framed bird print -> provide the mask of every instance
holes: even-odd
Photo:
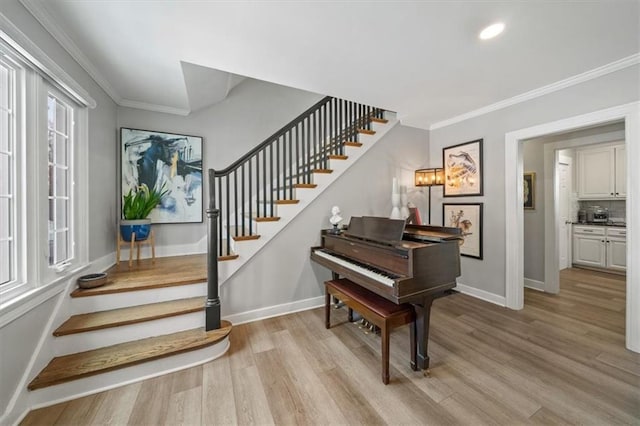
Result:
[[[444,148],[443,149],[444,187],[443,192],[443,197],[468,196],[479,196],[483,195],[483,180],[482,149],[483,139],[479,139],[472,141]]]
[[[483,210],[483,203],[462,203],[460,204],[443,204],[443,222],[444,226],[459,228],[462,232],[463,242],[460,247],[460,255],[470,257],[483,260],[483,240],[482,236],[483,232],[483,220],[482,216]]]

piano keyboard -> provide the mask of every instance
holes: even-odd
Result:
[[[400,278],[397,276],[386,273],[380,270],[365,264],[356,262],[351,259],[346,259],[341,256],[329,253],[321,249],[317,249],[314,253],[319,256],[330,260],[342,266],[368,277],[382,284],[393,287],[395,280],[392,278]]]

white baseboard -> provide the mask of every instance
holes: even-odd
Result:
[[[524,278],[524,287],[543,292],[545,291],[545,283],[540,281],[534,280],[532,279]]]
[[[506,306],[506,298],[489,292],[472,287],[459,283],[457,285],[454,289],[463,293],[494,304],[501,306]]]
[[[297,301],[254,310],[241,313],[225,316],[222,318],[229,321],[235,325],[250,322],[302,311],[324,306],[325,300],[324,296],[311,298]]]

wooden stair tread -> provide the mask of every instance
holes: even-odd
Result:
[[[301,188],[308,189],[312,189],[317,187],[317,184],[307,183],[297,183],[299,184],[294,184],[293,187],[296,188],[300,189]]]
[[[53,336],[61,336],[131,324],[190,313],[200,311],[204,309],[205,297],[194,297],[194,298],[175,300],[104,311],[75,315],[72,316],[53,332]]]
[[[358,133],[369,135],[374,135],[376,132],[372,130],[364,129],[358,129]]]
[[[179,332],[111,346],[54,358],[31,382],[28,386],[29,391],[55,385],[78,379],[135,365],[140,363],[178,354],[212,345],[222,340],[230,333],[232,326],[228,321],[222,321],[222,328],[206,332],[201,328]]]
[[[125,261],[106,270],[109,281],[105,286],[88,289],[76,289],[71,293],[71,297],[83,297],[142,290],[206,282],[207,278],[207,261],[206,254],[157,258],[154,264],[151,259],[144,259],[134,263],[130,269]]]
[[[331,154],[333,155],[329,155],[328,158],[334,160],[347,160],[348,158],[348,156],[347,155],[343,155]]]
[[[239,256],[238,254],[232,254],[230,255],[218,256],[218,261],[225,261],[234,260],[240,257]]]
[[[315,169],[311,172],[315,173],[324,174],[329,174],[333,172],[333,170],[329,169]]]
[[[351,141],[347,141],[343,144],[346,146],[355,147],[361,147],[363,144],[359,142]]]
[[[260,239],[261,236],[258,234],[254,234],[252,235],[240,235],[232,237],[234,241],[240,241],[255,240]]]
[[[280,219],[280,217],[275,216],[271,216],[269,217],[254,217],[254,220],[257,222],[268,222],[279,221]]]
[[[279,205],[283,205],[298,204],[299,202],[299,200],[295,199],[279,199],[281,200],[276,200],[275,199],[274,204]]]
[[[380,118],[376,117],[372,117],[371,120],[373,122],[385,124],[388,123],[388,119]]]

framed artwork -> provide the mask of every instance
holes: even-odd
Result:
[[[477,140],[443,148],[444,187],[443,192],[443,197],[466,196],[479,196],[483,195],[483,188],[482,175],[483,171],[482,158],[482,149],[483,139]]]
[[[525,172],[523,182],[523,197],[524,209],[528,209],[532,210],[535,209],[535,172]]]
[[[483,203],[461,203],[459,204],[443,204],[443,226],[456,227],[461,229],[463,238],[463,242],[460,247],[460,255],[483,260],[483,217]]]
[[[203,221],[202,153],[203,141],[201,137],[127,128],[121,128],[121,190],[124,195],[131,189],[143,184],[151,188],[168,190],[159,205],[152,212],[149,217],[153,223],[186,223]]]

